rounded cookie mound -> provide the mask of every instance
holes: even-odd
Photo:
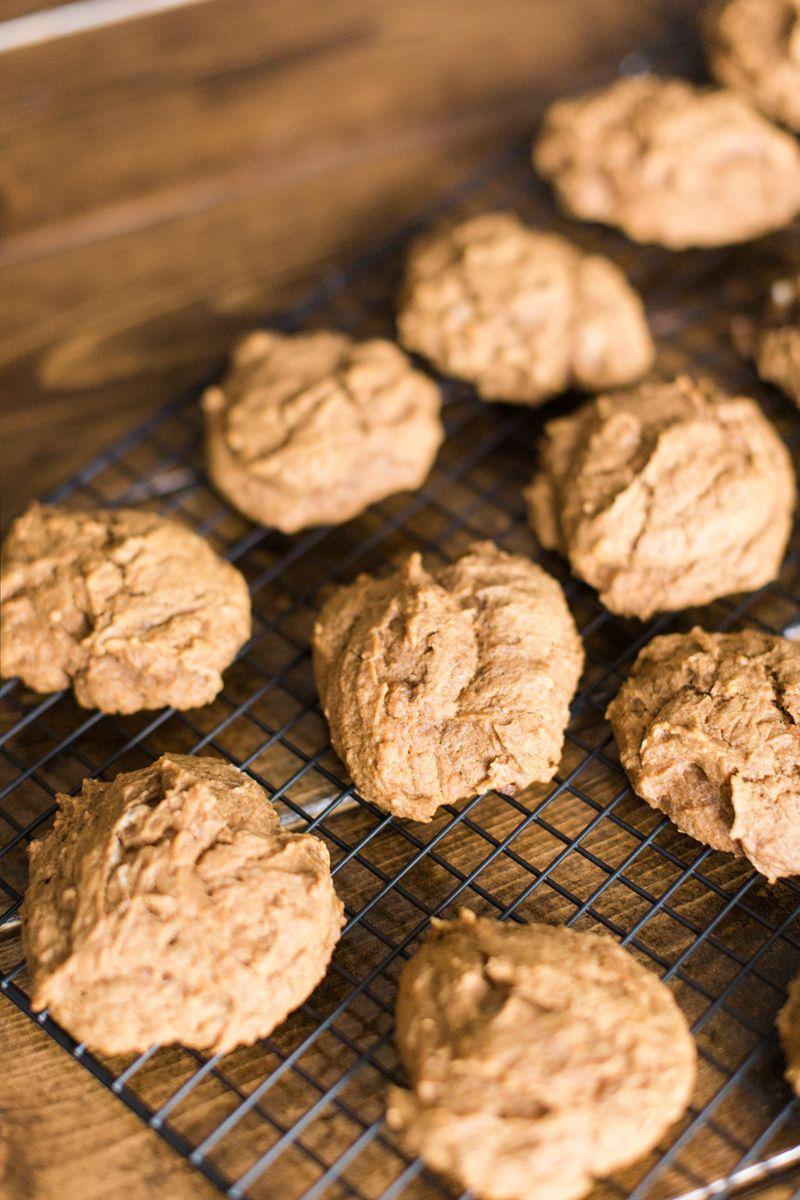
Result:
[[[602,601],[613,612],[647,619],[655,612],[709,603],[713,598],[761,586],[777,575],[791,528],[795,483],[789,454],[773,427],[752,399],[728,397],[713,386],[681,377],[674,381],[646,383],[629,392],[600,396],[573,414],[547,424],[539,472],[528,491],[531,524],[543,546],[565,553],[575,573],[598,590]]]
[[[795,130],[800,132],[800,0],[718,0],[709,6],[704,16],[704,31],[707,51],[712,72],[720,82],[745,93],[765,114]]]
[[[422,239],[411,252],[397,326],[402,343],[433,361],[443,372],[471,381],[485,399],[535,404],[572,386],[588,390],[620,386],[640,378],[652,363],[654,350],[641,301],[620,269],[606,257],[588,254],[561,236],[533,231],[511,214],[493,213],[468,220],[451,229]]]
[[[221,673],[250,635],[250,603],[246,582],[234,567],[219,557],[205,540],[181,524],[147,511],[127,509],[76,511],[34,504],[14,523],[4,545],[0,589],[0,618],[3,630],[0,649],[0,675],[19,678],[37,691],[55,691],[72,685],[78,703],[107,712],[128,713],[165,706],[187,709],[211,702],[222,687]]]
[[[776,1022],[786,1061],[786,1077],[796,1094],[800,1095],[800,974],[797,974],[789,986],[787,1000],[778,1015]]]
[[[397,492],[422,486],[443,438],[438,387],[422,373],[413,369],[406,355],[386,339],[357,342],[333,331],[292,335],[262,331],[247,336],[234,351],[231,368],[221,386],[208,389],[202,399],[207,421],[207,452],[210,476],[221,493],[247,517],[290,534],[308,526],[344,523],[375,502]]]
[[[667,987],[623,949],[604,937],[538,924],[525,926],[489,920],[463,910],[457,921],[434,921],[430,939],[402,971],[397,1008],[397,1044],[412,1090],[391,1089],[387,1119],[411,1152],[486,1200],[577,1200],[589,1191],[595,1178],[630,1164],[648,1152],[686,1108],[694,1083],[696,1053],[686,1022]]]
[[[48,1010],[76,1038],[107,1054],[140,1052],[156,1042],[173,1042],[221,1053],[266,1036],[306,998],[324,974],[340,932],[342,908],[332,885],[327,847],[315,837],[283,831],[263,790],[242,772],[218,759],[166,754],[150,767],[119,776],[111,783],[85,779],[80,796],[58,796],[59,810],[52,832],[30,847],[30,879],[23,907],[23,941],[33,986],[32,1005]]]
[[[659,243],[674,249],[696,246],[717,246],[750,240],[789,223],[800,209],[800,149],[790,135],[772,126],[738,92],[697,88],[681,80],[642,75],[619,80],[601,91],[555,103],[548,111],[533,155],[537,170],[552,181],[565,209],[581,218],[616,225],[635,241]]]
[[[608,710],[623,765],[637,794],[669,817],[684,832],[717,849],[743,855],[771,881],[800,871],[800,644],[752,629],[736,633],[709,633],[695,627],[690,633],[658,636],[639,654],[631,673]]]
[[[582,645],[559,584],[527,558],[506,554],[491,543],[477,543],[457,562],[428,573],[417,553],[387,579],[364,576],[335,592],[324,606],[314,629],[313,656],[315,677],[334,746],[363,797],[398,816],[430,821],[438,807],[492,789],[513,793],[532,782],[552,779],[560,759],[570,702],[584,663]]]

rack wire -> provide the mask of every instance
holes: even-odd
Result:
[[[453,914],[461,904],[512,921],[538,919],[608,932],[665,978],[692,1023],[700,1055],[699,1080],[689,1113],[645,1161],[598,1186],[598,1196],[644,1200],[705,1199],[771,1178],[800,1179],[800,1111],[785,1082],[773,1023],[790,977],[800,968],[800,887],[795,879],[769,886],[742,861],[702,848],[632,795],[603,713],[639,649],[655,634],[699,624],[718,630],[746,626],[791,633],[800,625],[797,537],[778,581],[754,593],[642,624],[609,614],[556,556],[539,552],[525,524],[521,492],[531,474],[542,421],[577,402],[570,396],[540,411],[481,403],[468,387],[442,380],[448,441],[421,492],[392,497],[343,527],[314,529],[291,539],[245,522],[210,490],[203,473],[197,396],[182,397],[96,459],[50,498],[66,504],[143,504],[181,517],[241,568],[251,585],[254,635],[228,673],[219,699],[201,710],[114,717],[79,709],[68,693],[37,697],[13,681],[0,687],[0,889],[6,899],[0,955],[2,992],[232,1200],[244,1198],[387,1200],[452,1196],[451,1188],[405,1154],[383,1122],[385,1087],[402,1079],[391,1039],[397,972],[419,945],[432,916]],[[154,1047],[133,1059],[97,1057],[30,1004],[16,925],[25,881],[26,846],[51,820],[56,792],[77,790],[84,775],[106,778],[147,764],[165,750],[219,755],[254,775],[288,822],[322,836],[331,851],[336,886],[346,905],[347,925],[326,980],[270,1038],[220,1058],[172,1047]],[[330,747],[310,672],[308,641],[315,608],[326,588],[363,570],[379,571],[413,548],[435,564],[458,556],[473,539],[488,537],[510,550],[532,554],[562,581],[586,645],[587,669],[573,707],[563,760],[557,779],[514,798],[491,792],[445,810],[427,826],[394,820],[357,795]],[[613,255],[643,291],[660,349],[660,371],[704,370],[730,388],[757,395],[797,458],[800,423],[795,409],[756,378],[730,347],[728,316],[753,298],[762,272],[783,252],[780,238],[747,250],[678,254],[634,247],[613,233],[564,223],[527,166],[525,150],[515,146],[422,221],[511,206],[535,225],[563,230],[585,247]],[[405,235],[345,272],[336,272],[304,303],[271,322],[288,329],[332,326],[359,336],[388,334]]]

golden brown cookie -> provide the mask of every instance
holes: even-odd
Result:
[[[800,210],[800,149],[792,136],[772,126],[742,95],[727,89],[700,89],[682,80],[643,75],[621,79],[600,91],[555,103],[548,111],[533,154],[537,171],[552,181],[563,207],[579,218],[618,226],[633,240],[680,249],[692,246],[717,246],[750,240],[788,224]]]
[[[276,811],[255,781],[220,759],[165,754],[150,767],[119,776],[111,783],[85,779],[80,796],[58,796],[59,810],[53,830],[30,847],[30,879],[23,906],[23,936],[35,1009],[45,1008],[76,1038],[107,1054],[140,1052],[156,1042],[178,1042],[219,1054],[266,1036],[309,995],[324,974],[340,932],[343,908],[334,891],[327,847],[316,837],[281,830]]]
[[[800,132],[800,0],[714,0],[704,13],[703,27],[710,68],[719,82],[742,92],[769,117]]]
[[[398,317],[400,341],[431,360],[442,372],[471,381],[484,399],[536,404],[570,387],[592,390],[625,385],[640,378],[652,363],[654,350],[641,301],[618,266],[604,256],[588,254],[563,237],[530,229],[511,213],[490,213],[463,222],[453,228],[424,237],[411,249]]]
[[[584,663],[582,645],[559,584],[526,557],[509,555],[490,542],[474,544],[456,563],[428,572],[414,553],[397,572],[381,580],[364,575],[334,593],[321,610],[313,636],[314,673],[333,744],[362,796],[397,816],[430,821],[439,807],[494,788],[511,794],[532,782],[550,780],[558,767],[571,700]]]
[[[543,545],[567,555],[574,572],[599,591],[602,602],[613,612],[646,619],[656,612],[708,603],[715,598],[761,586],[777,575],[790,532],[795,498],[795,482],[789,455],[776,431],[752,399],[729,397],[710,384],[681,377],[671,382],[647,382],[630,391],[602,396],[546,426],[539,471],[527,493],[531,525]]]
[[[746,856],[756,869],[771,881],[800,871],[800,644],[752,629],[734,633],[709,633],[695,627],[690,633],[659,636],[641,651],[626,682],[608,709],[623,765],[637,794],[669,817],[684,832],[713,848]]]
[[[78,703],[107,712],[129,713],[166,706],[187,709],[209,703],[222,688],[221,674],[250,635],[250,601],[245,580],[233,566],[219,557],[205,540],[180,523],[149,512],[123,508],[76,511],[34,504],[14,523],[3,547],[3,564],[0,576],[0,618],[3,630],[0,648],[0,673],[4,678],[19,676],[25,685],[45,693],[72,686]]]
[[[290,335],[263,331],[250,334],[235,349],[230,370],[220,386],[208,389],[202,399],[207,421],[207,452],[210,478],[221,493],[247,517],[290,534],[314,525],[344,523],[377,501],[395,493],[420,487],[427,476],[443,438],[438,387],[427,376],[413,369],[407,356],[389,341],[376,339],[358,343],[340,333],[326,332]]]
[[[387,1120],[409,1151],[484,1200],[577,1200],[589,1191],[596,1179],[638,1160],[652,1148],[687,1107],[694,1083],[697,1053],[687,1023],[667,987],[620,946],[604,937],[539,924],[523,925],[488,920],[463,910],[456,921],[433,921],[429,940],[402,971],[397,1006],[397,1045],[411,1084],[410,1090],[391,1088]]]
[[[786,1062],[785,1075],[795,1093],[800,1095],[800,972],[790,983],[786,1002],[778,1014],[776,1022]]]

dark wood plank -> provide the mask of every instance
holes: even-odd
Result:
[[[491,6],[480,0],[391,0],[320,0],[309,6],[292,0],[219,0],[7,54],[0,75],[0,194],[4,235],[61,221],[64,240],[82,239],[86,214],[124,225],[134,200],[170,207],[197,203],[197,183],[247,167],[265,179],[291,162],[330,159],[356,144],[361,154],[443,115],[460,122],[493,108],[502,127],[503,110],[578,83],[582,75],[652,38],[660,19],[653,7],[630,0],[543,0],[506,0]]]
[[[0,1196],[5,1200],[100,1200],[125,1196],[126,1200],[149,1200],[156,1195],[175,1200],[210,1200],[219,1193],[54,1043],[21,1013],[4,1000],[0,1012],[0,1159]]]

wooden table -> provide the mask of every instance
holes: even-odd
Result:
[[[82,6],[87,28],[66,36],[72,7],[38,0],[6,0],[0,34],[0,434],[5,451],[0,494],[3,527],[33,497],[40,496],[167,398],[209,376],[235,338],[301,292],[327,267],[371,245],[472,169],[481,156],[531,128],[542,99],[612,73],[620,59],[658,36],[664,13],[640,0],[321,0],[309,6],[288,0],[175,0],[172,10],[113,25],[106,0]],[[0,1001],[0,1119],[4,1140],[0,1194],[13,1200],[211,1196],[212,1188],[14,1007]],[[692,5],[676,1],[660,8],[679,14]],[[771,1200],[788,1195],[788,1187],[774,1187]]]

